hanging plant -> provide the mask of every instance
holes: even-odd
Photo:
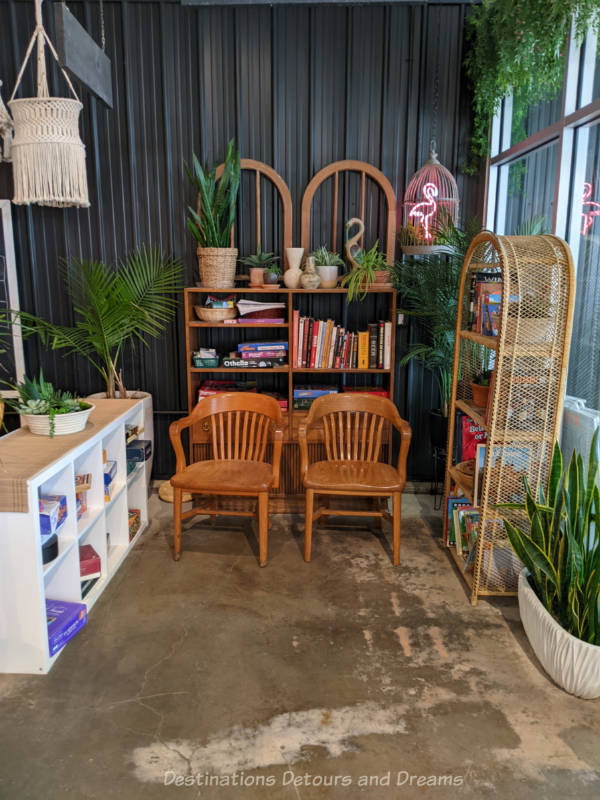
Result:
[[[513,105],[513,131],[520,131],[529,106],[556,98],[563,84],[566,49],[572,20],[574,20],[576,40],[580,43],[589,29],[598,31],[600,20],[600,8],[597,0],[482,0],[481,5],[474,7],[468,21],[469,49],[465,61],[467,72],[474,85],[472,154],[475,158],[487,155],[489,126],[492,117],[499,110],[502,99],[512,91],[515,101]],[[468,171],[475,172],[474,166],[470,165]]]

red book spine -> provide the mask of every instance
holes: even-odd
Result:
[[[293,368],[297,365],[298,345],[299,314],[299,310],[293,310],[292,337],[292,357],[291,364]]]
[[[314,368],[315,366],[317,345],[318,339],[319,330],[321,322],[317,320],[313,325],[312,338],[312,342],[310,354],[310,368]]]

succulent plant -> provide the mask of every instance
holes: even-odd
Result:
[[[39,380],[35,378],[32,380],[26,377],[23,381],[14,387],[18,394],[18,398],[6,399],[7,405],[19,413],[36,415],[47,414],[50,418],[50,436],[54,436],[54,417],[59,414],[65,414],[80,411],[89,408],[89,404],[76,398],[69,392],[53,388],[53,384],[45,380],[40,370]]]
[[[255,254],[249,256],[240,260],[241,263],[252,268],[260,268],[277,274],[281,274],[280,267],[275,263],[280,259],[272,253],[268,253],[262,252],[260,245],[259,245]]]

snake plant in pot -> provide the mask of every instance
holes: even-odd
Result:
[[[498,509],[507,511],[504,526],[512,548],[525,567],[518,578],[519,607],[523,626],[533,649],[545,670],[557,684],[572,694],[588,699],[600,697],[600,509],[598,428],[592,439],[587,468],[580,454],[574,452],[565,471],[560,446],[555,444],[547,490],[539,489],[535,495],[525,480],[525,503],[498,504]]]
[[[200,278],[204,286],[214,288],[229,288],[234,286],[238,249],[230,246],[232,228],[234,223],[236,206],[240,183],[240,161],[239,154],[232,139],[227,146],[222,175],[217,179],[217,163],[210,171],[201,165],[196,155],[193,154],[192,169],[186,165],[186,171],[189,179],[198,192],[198,201],[197,212],[190,207],[186,226],[198,243],[197,252]]]

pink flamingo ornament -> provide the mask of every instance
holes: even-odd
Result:
[[[436,199],[439,193],[437,186],[433,183],[429,182],[423,186],[423,194],[426,200],[414,206],[409,213],[409,217],[418,219],[417,225],[420,223],[423,229],[425,241],[432,241],[432,235],[430,231],[430,221],[435,216],[437,209],[437,204]]]
[[[587,235],[587,234],[593,223],[593,218],[600,215],[600,203],[590,200],[593,188],[591,183],[585,182],[584,187],[583,199],[582,206],[589,206],[589,211],[582,211],[583,222],[581,231],[581,235]]]

